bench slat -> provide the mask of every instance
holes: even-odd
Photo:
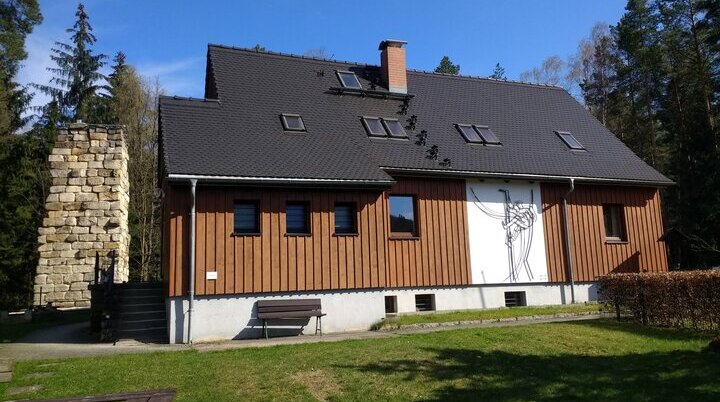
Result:
[[[260,319],[279,318],[307,318],[324,315],[320,310],[315,310],[311,311],[303,311],[281,312],[258,313],[257,317]]]
[[[321,306],[321,299],[290,299],[288,300],[261,300],[257,301],[258,307],[285,306],[311,305]]]
[[[275,307],[258,307],[258,313],[280,312],[287,311],[304,311],[321,310],[320,306],[279,306]]]

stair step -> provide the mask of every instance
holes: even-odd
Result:
[[[147,320],[152,319],[166,319],[166,312],[163,308],[162,310],[153,310],[133,312],[123,312],[118,314],[117,316],[120,321]]]
[[[162,340],[167,341],[168,335],[166,327],[158,327],[156,328],[139,329],[131,330],[123,329],[119,329],[117,333],[119,339],[125,339],[148,340]]]
[[[116,306],[115,312],[122,314],[123,313],[129,313],[151,311],[157,311],[165,309],[165,303],[121,303]]]
[[[116,289],[163,289],[163,282],[129,282],[127,283],[123,283],[114,285]]]
[[[131,296],[123,295],[119,295],[119,303],[124,304],[144,304],[159,303],[164,304],[164,299],[162,296],[154,295]]]
[[[151,319],[147,320],[119,320],[117,323],[117,328],[120,330],[142,330],[156,328],[166,328],[167,322],[165,319]]]
[[[136,288],[126,289],[122,288],[116,290],[119,295],[143,296],[152,295],[157,295],[163,297],[164,293],[162,289],[150,288],[142,288],[134,289]]]

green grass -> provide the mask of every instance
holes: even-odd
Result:
[[[597,304],[592,303],[588,304],[580,304],[560,306],[534,306],[490,309],[458,311],[443,313],[433,313],[409,314],[385,319],[380,321],[373,326],[374,330],[386,327],[397,328],[406,325],[426,323],[436,323],[483,320],[511,318],[534,316],[551,316],[555,314],[570,313],[586,313],[599,312],[601,307]]]
[[[62,360],[49,368],[40,366],[48,362],[20,362],[16,364],[12,386],[43,383],[45,390],[17,397],[51,398],[169,388],[177,388],[177,401],[310,401],[314,400],[351,401],[385,400],[400,401],[422,400],[433,401],[520,401],[524,400],[557,401],[563,400],[642,401],[661,400],[720,401],[720,369],[718,355],[703,351],[711,336],[683,330],[649,328],[607,320],[588,321],[491,328],[454,330],[377,339],[281,346],[202,353],[190,351],[126,355]],[[55,372],[54,377],[24,381],[23,375],[49,369]],[[4,393],[4,385],[0,385],[0,398]]]
[[[60,311],[44,314],[42,318],[37,318],[30,322],[25,323],[7,324],[0,324],[0,343],[12,343],[29,334],[34,331],[60,325],[78,322],[90,319],[90,315],[89,310],[74,310],[69,311]]]

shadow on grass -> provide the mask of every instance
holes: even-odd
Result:
[[[473,349],[436,347],[423,349],[432,354],[431,358],[419,360],[387,360],[352,368],[360,372],[381,374],[412,388],[414,384],[431,387],[427,400],[444,401],[474,401],[481,400],[504,401],[557,401],[561,400],[644,401],[654,400],[691,401],[720,401],[720,365],[717,355],[705,352],[681,351],[634,353],[621,355],[549,354],[525,354],[494,350],[488,351]],[[687,339],[687,333],[637,327],[609,322],[579,323],[572,325],[587,325],[627,331],[637,335],[647,335],[669,340]]]

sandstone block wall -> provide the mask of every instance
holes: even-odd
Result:
[[[127,282],[128,274],[129,238],[128,223],[129,185],[127,169],[128,155],[122,128],[118,126],[98,125],[75,123],[62,129],[49,158],[52,183],[45,205],[46,215],[39,230],[39,262],[35,278],[34,301],[36,305],[52,304],[57,307],[73,307],[90,306],[90,293],[87,286],[94,281],[94,270],[96,251],[101,255],[101,267],[106,268],[109,264],[109,256],[112,250],[117,250],[115,282]]]

